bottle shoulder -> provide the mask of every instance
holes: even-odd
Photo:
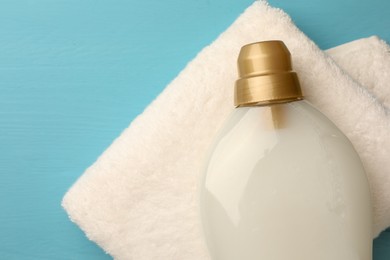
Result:
[[[234,110],[226,121],[219,133],[220,137],[231,134],[232,131],[242,131],[242,135],[246,135],[255,129],[256,133],[259,135],[272,133],[279,136],[287,133],[296,134],[295,138],[301,138],[305,139],[305,135],[307,131],[313,131],[320,136],[325,136],[329,135],[339,139],[349,141],[337,126],[323,114],[308,102],[304,100],[300,101],[268,106],[240,107]]]

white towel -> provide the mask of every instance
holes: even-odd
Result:
[[[355,80],[350,77],[296,27],[283,11],[268,6],[267,2],[257,1],[246,10],[236,21],[209,46],[203,49],[148,107],[130,125],[68,191],[63,200],[63,206],[71,218],[88,236],[116,259],[180,259],[193,260],[210,259],[202,238],[198,212],[198,182],[205,154],[215,134],[228,114],[233,110],[233,84],[237,77],[236,60],[241,46],[250,42],[275,39],[283,40],[292,54],[294,68],[298,73],[305,96],[310,101],[340,127],[350,139],[362,158],[372,189],[373,211],[375,222],[375,236],[390,224],[390,152],[390,127],[388,109],[377,100],[389,100],[387,82],[390,82],[388,53],[381,48],[369,49],[379,59],[385,56],[387,69],[381,68],[372,74],[365,64],[366,58],[360,54],[367,51],[363,48],[369,40],[383,44],[376,38],[358,41],[355,45],[357,54],[351,56],[358,61],[345,66],[345,70],[351,72]],[[346,62],[343,53],[350,48],[346,45],[343,52],[331,51],[340,63]],[[356,81],[368,84],[374,95]],[[386,96],[375,90],[380,85]]]
[[[339,66],[343,69],[355,80],[365,87],[388,109],[390,109],[390,84],[388,80],[390,77],[390,46],[375,36],[358,40],[327,50],[327,52]]]

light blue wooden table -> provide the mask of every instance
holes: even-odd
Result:
[[[111,142],[163,89],[166,84],[206,45],[216,38],[253,0],[199,0],[195,1],[177,0],[124,1],[60,0],[0,0],[0,259],[111,259],[101,249],[87,239],[77,226],[71,223],[60,206],[62,196],[79,175],[97,158]],[[272,0],[271,4],[286,9],[300,28],[322,48],[328,48],[351,40],[376,34],[390,42],[390,0],[343,1],[333,0]],[[390,231],[375,240],[375,260],[390,260]]]

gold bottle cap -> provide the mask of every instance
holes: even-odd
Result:
[[[296,73],[292,71],[291,55],[284,43],[281,41],[264,41],[246,45],[242,47],[238,58],[238,66],[239,78],[236,82],[234,100],[235,106],[252,106],[267,105],[295,101],[303,99],[300,84]]]

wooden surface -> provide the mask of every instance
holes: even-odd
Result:
[[[249,0],[209,0],[187,1],[173,0],[129,1],[23,0],[1,0],[0,5],[0,208],[0,259],[111,259],[101,249],[87,239],[77,226],[70,222],[60,205],[61,199],[68,188],[120,133],[162,90],[167,83],[205,46],[218,36],[253,1]],[[376,34],[390,42],[390,2],[386,0],[356,1],[284,0],[272,0],[271,4],[285,9],[292,17],[300,28],[322,48],[329,48],[348,41]],[[390,231],[375,241],[375,260],[390,259]]]

